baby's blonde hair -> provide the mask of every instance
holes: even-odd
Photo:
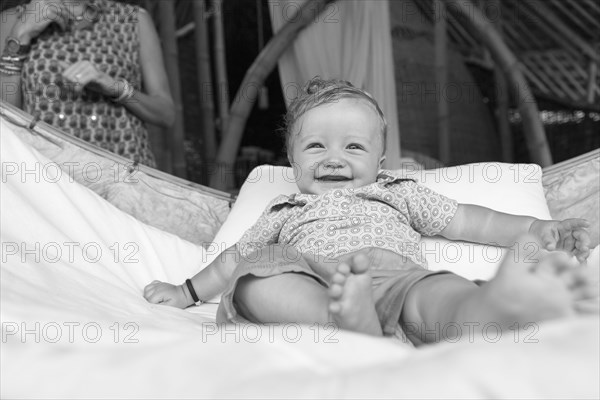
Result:
[[[345,98],[352,98],[365,101],[374,108],[377,113],[380,120],[382,139],[383,154],[385,154],[387,133],[387,122],[384,115],[375,99],[367,92],[359,88],[354,87],[350,82],[336,79],[324,80],[317,76],[310,80],[302,89],[296,98],[292,101],[284,118],[284,131],[286,152],[290,153],[290,145],[294,127],[299,118],[308,111],[318,106],[335,102]]]

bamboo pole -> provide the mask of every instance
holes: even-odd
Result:
[[[489,49],[493,59],[500,67],[506,76],[511,88],[515,93],[520,113],[523,120],[524,130],[527,146],[533,162],[545,167],[552,164],[552,159],[542,122],[541,122],[537,105],[523,74],[518,60],[502,40],[496,29],[491,24],[474,5],[466,6],[464,0],[446,0],[449,11],[460,15],[469,22],[485,46]]]
[[[576,47],[577,43],[573,42],[558,29],[549,23],[541,21],[535,25],[536,27],[543,31],[549,38],[562,47],[566,51],[570,53],[573,58],[577,59],[581,58],[582,52]],[[538,3],[534,6],[525,1],[517,3],[519,8],[518,9],[524,16],[526,21],[537,21],[540,19],[538,7],[541,5]],[[579,38],[578,40],[583,40]]]
[[[449,106],[445,94],[448,83],[447,27],[446,9],[444,0],[435,0],[434,5],[434,9],[435,27],[434,31],[435,37],[435,67],[436,85],[439,96],[437,104],[438,140],[439,151],[438,158],[444,165],[448,165],[450,160],[450,129]]]
[[[571,72],[567,71],[566,70],[560,61],[553,57],[551,52],[546,52],[540,61],[539,65],[546,73],[547,81],[551,81],[552,86],[555,88],[560,87],[565,96],[575,101],[579,100],[581,98],[585,98],[585,93],[578,93],[577,90],[566,81],[571,79]]]
[[[228,126],[219,148],[215,169],[210,178],[210,187],[226,189],[230,186],[232,176],[227,169],[233,165],[239,148],[246,121],[258,96],[258,91],[266,78],[274,68],[279,58],[293,41],[301,30],[318,16],[332,0],[307,0],[272,39],[268,43],[247,71],[233,102],[230,112]]]
[[[222,136],[226,130],[228,117],[229,105],[228,78],[227,78],[225,38],[223,26],[223,15],[222,10],[223,4],[223,0],[212,0],[213,20],[214,52],[214,60],[216,77],[217,89],[216,93],[219,118],[219,130]]]
[[[256,0],[257,21],[258,45],[258,53],[260,53],[264,47],[263,17],[262,6],[261,0]],[[259,109],[264,110],[269,109],[268,90],[266,86],[262,85],[258,93],[258,105]]]
[[[521,56],[522,62],[524,66],[523,72],[527,79],[532,82],[533,86],[537,88],[539,92],[549,95],[556,94],[556,93],[546,81],[545,83],[545,76],[538,71],[537,61],[535,57],[529,56],[522,52]]]
[[[558,52],[548,51],[546,53],[546,58],[551,61],[554,66],[560,71],[561,75],[569,82],[571,86],[576,92],[576,100],[586,96],[587,92],[584,84],[577,80],[574,75],[572,71],[568,68],[575,60],[568,59]]]
[[[594,0],[585,0],[585,2],[589,8],[595,9],[596,12],[600,12],[600,5]]]
[[[562,77],[550,64],[549,66],[549,61],[545,54],[541,54],[536,57],[532,58],[530,56],[530,61],[535,60],[534,63],[535,67],[539,72],[540,77],[551,87],[553,92],[558,94],[562,97],[566,98],[570,98],[575,101],[577,96],[573,96],[568,87],[563,81]]]
[[[508,163],[513,162],[513,146],[512,135],[509,122],[509,104],[508,87],[504,73],[498,63],[494,63],[494,71],[497,107],[496,110],[496,117],[498,124],[498,130],[500,137],[502,161]],[[490,0],[490,2],[498,11],[498,17],[494,22],[499,34],[503,36],[503,25],[501,19],[503,13],[501,9],[502,5],[500,0]]]
[[[514,23],[510,24],[506,24],[503,28],[502,36],[505,41],[507,36],[505,33],[513,32],[515,39],[512,43],[516,52],[520,53],[533,48],[537,50],[542,49],[546,49],[548,46],[548,37],[545,35],[541,35],[535,31],[537,25],[530,23]],[[524,7],[520,3],[516,3],[516,7],[513,11],[513,13],[517,13]],[[509,11],[505,11],[506,14],[511,16],[508,18],[517,18],[510,14]],[[503,10],[506,10],[508,7],[505,1]]]
[[[572,11],[576,14],[573,19],[581,21],[579,23],[584,25],[590,27],[593,34],[593,27],[596,26],[597,22],[592,16],[593,12],[590,12],[590,8],[597,5],[593,1],[587,4],[575,1],[573,1],[568,3],[568,6],[574,10]],[[556,2],[565,1],[563,0],[556,0]],[[588,20],[583,23],[583,19]],[[600,12],[600,9],[595,11]]]
[[[565,40],[569,47],[579,48],[580,51],[591,59],[597,62],[600,62],[600,56],[592,46],[578,34],[556,17],[552,11],[547,8],[543,1],[538,0],[533,3],[523,2],[523,4],[528,6],[542,18],[546,20],[547,24],[542,22],[538,25],[549,27]]]
[[[456,21],[457,22],[453,24],[454,16],[450,15],[449,16],[446,9],[445,13],[446,12],[445,16],[447,21],[445,25],[453,27],[466,41],[468,46],[473,46],[474,48],[477,44],[476,39],[475,39],[470,35],[466,29],[465,29]]]
[[[576,25],[581,29],[586,30],[586,33],[593,35],[594,34],[593,30],[587,30],[586,27],[592,27],[598,23],[589,15],[589,10],[582,15],[574,15],[578,14],[576,10],[577,5],[578,1],[569,2],[567,3],[562,0],[550,0],[549,2],[560,11],[562,17],[570,20],[570,24],[572,27],[574,23]],[[583,23],[582,19],[588,19],[588,23]],[[564,3],[566,3],[566,7]]]
[[[197,63],[200,107],[202,116],[203,160],[205,165],[209,166],[213,164],[217,148],[215,131],[213,89],[213,84],[211,75],[210,54],[207,25],[205,19],[207,15],[204,0],[194,0],[194,14]]]
[[[513,155],[513,145],[512,134],[509,122],[509,105],[508,86],[503,72],[502,71],[501,67],[496,64],[494,70],[494,75],[496,79],[496,86],[497,106],[496,115],[498,123],[498,129],[500,136],[502,161],[508,163],[512,163],[514,158]]]
[[[172,155],[172,163],[174,175],[184,178],[186,177],[186,169],[184,147],[184,126],[183,107],[181,97],[179,66],[177,41],[175,33],[176,29],[174,2],[159,1],[158,6],[161,17],[161,22],[159,26],[159,32],[162,39],[162,46],[169,83],[175,105],[176,117],[174,125],[168,137],[169,142]]]
[[[597,89],[596,79],[597,75],[597,64],[592,60],[590,60],[589,69],[589,77],[587,95],[587,99],[588,103],[592,104],[594,103],[595,93]]]

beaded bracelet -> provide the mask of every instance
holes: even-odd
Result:
[[[6,48],[0,57],[0,72],[10,75],[15,75],[20,74],[22,69],[24,60],[26,57],[26,55],[12,55],[8,54]]]
[[[21,73],[22,68],[14,65],[13,64],[9,64],[2,62],[0,62],[0,72],[7,75],[20,75]]]

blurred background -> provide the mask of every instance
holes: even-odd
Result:
[[[482,45],[481,35],[455,13],[445,13],[443,33],[439,29],[436,0],[397,0],[388,2],[396,90],[401,156],[413,159],[427,167],[486,161],[533,162],[531,151],[527,148],[523,121],[516,100],[502,79],[488,48]],[[223,143],[229,112],[249,68],[273,36],[269,2],[265,0],[122,0],[145,7],[152,16],[162,41],[164,56],[179,114],[177,124],[170,130],[151,128],[152,145],[160,170],[207,186],[218,149]],[[600,6],[593,0],[550,0],[546,1],[480,0],[466,3],[479,9],[500,33],[504,43],[518,59],[537,105],[553,161],[558,162],[600,147],[600,78],[597,72],[600,46]],[[234,162],[227,166],[234,177],[225,189],[235,193],[253,166],[265,163],[287,165],[280,128],[286,108],[279,72],[276,66],[261,84],[244,128]],[[436,54],[436,40],[445,43],[446,90],[435,93],[436,74],[440,67]],[[442,100],[447,102],[448,117],[442,122],[436,117]],[[450,136],[447,149],[440,148],[440,128]],[[2,10],[24,2],[2,0]]]

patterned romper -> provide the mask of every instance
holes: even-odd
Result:
[[[87,59],[101,71],[116,79],[123,78],[132,84],[136,90],[141,90],[142,78],[139,54],[138,19],[139,7],[106,0],[93,0],[89,2],[99,10],[93,22],[85,24],[90,18],[84,19],[84,28],[60,30],[54,22],[32,42],[32,47],[22,70],[22,89],[23,109],[65,132],[132,160],[153,167],[155,163],[144,123],[123,106],[96,92],[86,89],[78,95],[71,85],[64,83],[61,73],[63,69],[58,61],[72,64]]]
[[[410,180],[395,176],[389,171],[383,171],[378,177],[377,182],[360,188],[340,189],[332,190],[320,195],[298,194],[287,196],[279,196],[272,201],[257,222],[244,235],[237,245],[241,258],[228,287],[222,297],[217,316],[219,322],[243,322],[253,319],[243,305],[235,302],[234,295],[237,282],[246,275],[265,277],[291,272],[306,274],[327,287],[339,262],[360,251],[367,255],[370,262],[369,273],[372,277],[374,298],[378,315],[384,334],[396,335],[400,316],[407,293],[414,284],[428,276],[441,273],[427,270],[427,264],[420,248],[421,235],[433,236],[440,233],[453,218],[458,206],[457,202],[433,191]]]

